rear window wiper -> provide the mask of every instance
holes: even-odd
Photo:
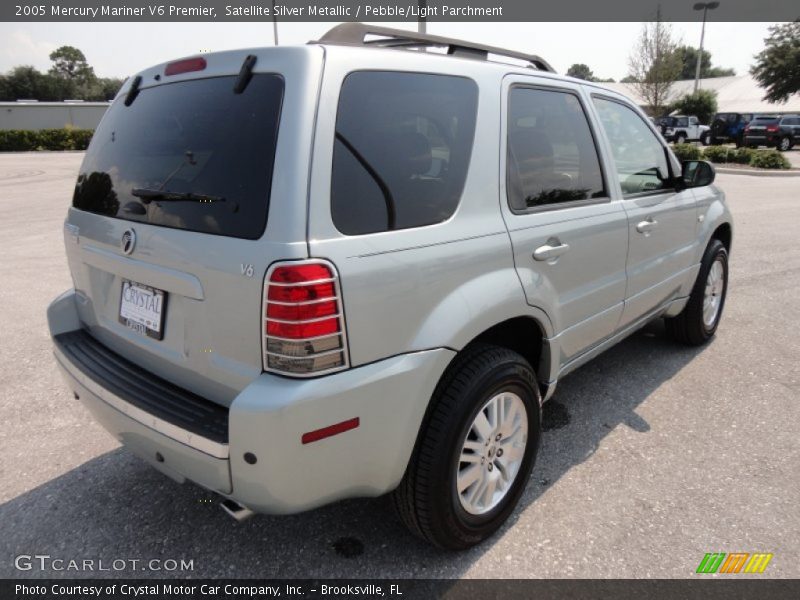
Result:
[[[143,203],[147,204],[154,200],[161,201],[185,201],[203,203],[210,203],[225,202],[225,198],[220,196],[215,196],[203,194],[198,194],[190,192],[172,192],[163,190],[143,188],[132,188],[131,194],[141,199]]]

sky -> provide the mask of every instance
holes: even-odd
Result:
[[[0,74],[18,65],[27,64],[46,71],[50,66],[49,53],[60,45],[71,45],[81,49],[99,77],[125,77],[151,65],[200,52],[273,45],[272,22],[244,23],[95,23],[0,23]],[[627,58],[641,30],[642,23],[545,23],[525,22],[503,23],[436,23],[428,23],[428,32],[540,55],[560,73],[564,73],[573,63],[586,63],[598,77],[621,79],[627,74]],[[734,68],[737,74],[747,74],[754,55],[760,51],[770,23],[734,23],[709,21],[706,26],[704,48],[711,52],[714,66]],[[281,45],[300,44],[319,37],[336,23],[311,22],[307,23],[279,23],[279,40]],[[672,23],[673,33],[686,45],[699,46],[701,23]],[[385,26],[416,29],[416,23],[381,23]]]

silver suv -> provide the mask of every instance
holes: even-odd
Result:
[[[655,318],[665,318],[672,335],[689,344],[702,344],[714,334],[725,302],[732,219],[708,162],[678,162],[645,114],[628,99],[599,85],[556,75],[541,58],[455,40],[346,23],[310,45],[207,54],[146,69],[128,81],[101,122],[86,154],[63,229],[74,286],[47,310],[56,357],[70,388],[100,423],[134,453],[177,481],[190,480],[221,495],[231,515],[296,513],[344,498],[392,494],[399,516],[412,531],[441,548],[463,549],[492,535],[511,513],[526,485],[540,440],[541,404],[553,395],[557,380]]]

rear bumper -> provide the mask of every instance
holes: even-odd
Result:
[[[777,146],[780,140],[780,136],[768,135],[744,135],[744,141],[745,145],[761,145],[769,147]]]
[[[74,293],[66,293],[55,300],[48,310],[48,320],[55,344],[55,356],[68,384],[101,424],[135,454],[178,481],[189,479],[209,489],[231,497],[254,511],[276,514],[299,512],[347,497],[382,495],[397,486],[403,475],[430,397],[442,373],[455,354],[452,350],[438,349],[402,355],[320,378],[299,380],[263,373],[236,397],[227,412],[227,431],[224,437],[202,429],[196,414],[178,418],[141,402],[160,388],[172,404],[179,391],[162,389],[165,382],[130,367],[122,373],[124,386],[120,387],[99,367],[87,368],[86,361],[64,347],[64,340],[81,327],[74,309]],[[302,444],[302,434],[358,417],[358,428],[312,443]],[[120,357],[99,348],[94,359],[103,363],[102,355],[119,366]],[[182,412],[173,406],[172,414]]]

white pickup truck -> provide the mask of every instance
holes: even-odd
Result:
[[[673,115],[660,120],[661,131],[664,138],[669,142],[682,143],[689,141],[699,141],[704,145],[708,145],[710,140],[710,127],[699,123],[699,119],[695,116]]]

